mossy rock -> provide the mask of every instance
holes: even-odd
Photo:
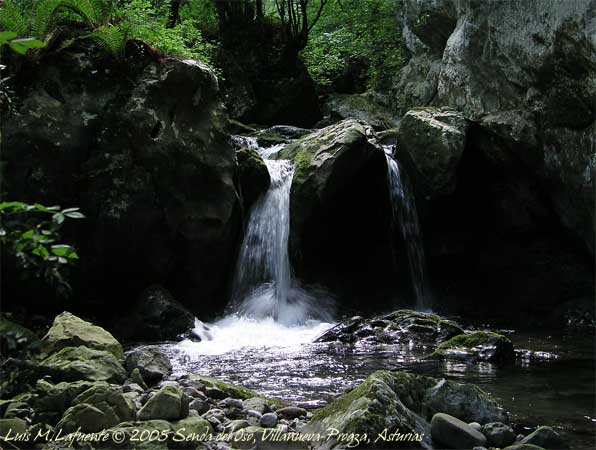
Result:
[[[515,357],[514,347],[510,339],[500,334],[488,331],[477,331],[469,333],[463,334],[454,337],[442,343],[430,356],[430,358],[443,359],[441,358],[469,361],[473,362],[478,361],[483,361],[497,363],[503,363],[512,361]]]
[[[193,374],[189,374],[187,377],[193,381],[197,381],[203,384],[205,387],[206,394],[213,399],[222,400],[228,397],[239,399],[261,398],[270,405],[274,405],[277,407],[284,407],[288,404],[277,399],[268,398],[260,395],[254,391],[244,387],[231,384],[224,382],[213,377],[204,376]]]
[[[40,341],[37,335],[32,331],[0,315],[0,352],[3,356],[7,356],[24,351],[33,354],[37,353],[41,347]]]
[[[244,147],[236,152],[239,169],[239,180],[245,209],[248,209],[260,195],[267,191],[270,185],[271,181],[268,169],[261,155],[253,148]]]
[[[63,312],[55,318],[52,326],[42,340],[44,352],[48,354],[55,353],[66,347],[71,347],[84,346],[93,349],[106,351],[112,354],[116,359],[123,359],[123,352],[122,345],[106,330],[89,322],[85,321],[74,315],[68,312]]]
[[[77,347],[66,347],[44,359],[40,363],[40,370],[43,374],[51,376],[53,380],[60,381],[76,381],[80,380],[97,381],[105,381],[113,383],[123,383],[126,378],[126,373],[123,367],[117,359],[110,353],[106,351],[92,349],[82,346]]]
[[[142,420],[178,420],[183,419],[188,416],[189,410],[189,399],[179,388],[172,386],[165,386],[155,393],[140,410],[137,417]]]
[[[173,430],[171,425],[168,421],[162,420],[149,420],[145,421],[133,421],[121,423],[109,430],[111,432],[117,432],[125,438],[120,442],[110,442],[107,448],[125,449],[127,450],[133,448],[136,450],[168,450],[168,439],[163,440],[159,437],[155,439],[139,439],[140,434],[147,435],[153,432],[153,435],[166,436],[170,437]],[[134,442],[131,442],[132,437],[136,439]]]

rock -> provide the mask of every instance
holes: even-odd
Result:
[[[158,285],[153,285],[143,291],[131,313],[135,320],[131,323],[129,319],[118,326],[121,334],[140,340],[152,342],[171,341],[195,326],[195,316],[175,299],[168,290]]]
[[[244,405],[242,400],[229,397],[219,402],[219,406],[226,408],[227,407],[231,407],[240,409],[244,409]]]
[[[38,380],[34,391],[37,395],[34,401],[34,408],[39,415],[43,415],[52,424],[56,424],[63,414],[71,405],[73,400],[79,395],[96,384],[89,381],[63,382],[55,384],[50,383],[44,380]],[[51,420],[52,416],[55,420]]]
[[[205,394],[210,398],[218,400],[222,400],[227,398],[242,399],[240,400],[251,399],[254,397],[259,397],[257,393],[249,389],[227,383],[212,377],[204,376],[193,374],[186,375],[186,380],[193,382],[199,383],[203,385]],[[267,401],[270,403],[276,403],[276,401],[272,399],[262,399],[263,401]],[[247,407],[245,403],[245,408]]]
[[[9,320],[3,316],[0,316],[0,351],[3,356],[11,356],[21,352],[32,353],[37,353],[41,347],[40,340],[34,332],[14,322]]]
[[[145,404],[138,413],[139,420],[151,420],[155,419],[172,420],[177,420],[184,419],[188,414],[188,399],[180,389],[171,386],[167,386],[162,388],[152,397]]]
[[[0,433],[3,437],[8,436],[9,432],[14,435],[20,433],[25,433],[28,427],[26,421],[22,419],[18,418],[2,418],[0,421]]]
[[[126,355],[125,364],[126,369],[130,374],[134,369],[138,369],[143,380],[150,382],[160,381],[170,375],[172,367],[168,357],[160,350],[156,348],[144,347],[137,347]]]
[[[404,39],[413,56],[409,65],[400,72],[395,107],[404,111],[413,106],[425,105],[446,106],[460,110],[465,117],[479,124],[482,133],[491,138],[478,145],[499,170],[527,170],[549,197],[559,218],[575,235],[584,240],[589,251],[594,252],[594,177],[596,166],[592,151],[596,134],[594,99],[596,92],[594,81],[596,53],[590,19],[593,15],[592,2],[588,0],[575,1],[572,8],[557,2],[544,3],[536,0],[521,2],[478,2],[473,0],[425,2],[407,0],[401,9],[404,26]],[[539,20],[536,14],[538,10],[543,14]],[[435,23],[442,24],[438,33]]]
[[[205,419],[198,417],[190,417],[173,423],[172,424],[172,428],[175,433],[173,439],[179,446],[186,448],[196,448],[198,444],[211,440],[209,436],[213,433],[213,429],[210,423]]]
[[[244,428],[246,428],[250,425],[248,421],[246,420],[233,420],[227,425],[226,430],[227,432],[231,432],[232,433]]]
[[[248,426],[250,427],[243,428],[237,431],[230,436],[229,442],[233,448],[238,449],[242,449],[247,450],[253,448],[257,445],[262,441],[262,437],[267,430],[267,429],[257,426]]]
[[[130,372],[131,379],[135,384],[139,385],[142,389],[146,390],[148,388],[142,376],[138,367],[136,367]]]
[[[237,235],[241,228],[238,197],[234,184],[236,168],[235,156],[225,131],[227,120],[220,100],[218,82],[213,72],[203,63],[187,59],[154,57],[139,47],[127,53],[127,64],[112,63],[89,41],[81,41],[58,54],[42,56],[40,61],[22,68],[28,75],[17,113],[2,120],[3,156],[9,167],[2,182],[8,198],[17,198],[23,201],[80,206],[82,212],[93,220],[86,221],[86,229],[71,241],[86,257],[80,267],[76,297],[93,300],[89,306],[123,315],[141,290],[157,281],[168,280],[177,298],[192,305],[199,297],[213,299],[202,306],[203,310],[223,298],[227,281],[227,267],[235,259]],[[13,281],[7,298],[23,299],[34,308],[39,296],[27,296],[29,285]],[[147,333],[148,338],[162,339],[160,328],[156,334]],[[169,330],[169,323],[162,323],[162,330]],[[125,320],[129,326],[139,319]],[[49,95],[47,85],[53,86]]]
[[[243,403],[244,408],[248,410],[252,410],[257,412],[262,415],[272,411],[270,404],[264,399],[259,397],[253,397],[244,400]]]
[[[477,422],[470,422],[468,425],[477,431],[481,432],[482,426]]]
[[[515,354],[512,342],[506,337],[497,333],[486,331],[476,331],[470,333],[462,334],[454,337],[440,344],[435,352],[430,356],[436,358],[444,358],[461,360],[473,362],[480,361],[499,363],[512,362],[515,358]]]
[[[513,443],[516,439],[516,435],[513,429],[507,425],[497,422],[492,422],[484,425],[480,431],[482,432],[487,439],[489,445],[493,447],[504,448]]]
[[[121,388],[113,385],[109,385],[105,383],[97,383],[87,390],[75,397],[72,403],[74,405],[83,404],[89,404],[99,409],[108,417],[116,417],[117,423],[134,420],[136,419],[136,410],[134,402],[128,397],[124,395]]]
[[[290,406],[281,408],[276,411],[277,415],[278,415],[286,419],[294,419],[300,417],[306,417],[307,413],[306,409],[294,406]]]
[[[108,447],[124,449],[134,448],[140,450],[168,450],[168,438],[172,438],[173,429],[171,424],[164,420],[150,420],[144,421],[124,422],[109,430],[117,434],[123,438],[119,442],[109,443]],[[140,436],[152,436],[152,438],[147,438],[141,439]]]
[[[328,342],[337,341],[346,343],[365,342],[371,344],[394,344],[402,342],[433,345],[461,334],[464,332],[460,325],[452,321],[443,319],[437,315],[409,310],[398,310],[388,314],[367,319],[357,316],[342,322],[329,330],[315,340],[319,342]]]
[[[277,415],[274,413],[267,413],[262,415],[260,419],[260,425],[265,428],[272,428],[276,426],[278,421]]]
[[[466,143],[467,123],[462,114],[453,110],[430,108],[419,108],[407,112],[401,122],[397,138],[399,154],[406,152],[413,164],[415,180],[425,195],[432,198],[453,193],[456,185],[456,174]]]
[[[271,127],[261,130],[257,133],[257,136],[262,133],[265,134],[272,134],[280,136],[286,139],[291,140],[297,139],[310,133],[312,131],[309,129],[301,128],[293,126],[283,125],[276,125]]]
[[[550,427],[546,426],[540,426],[535,431],[524,438],[520,442],[521,445],[526,445],[531,444],[549,450],[568,448],[567,444],[560,434]]]
[[[108,332],[102,328],[94,325],[68,312],[63,312],[55,318],[52,326],[42,340],[43,348],[44,352],[48,354],[55,353],[66,347],[71,347],[84,346],[93,349],[106,351],[112,354],[116,359],[123,359],[123,350],[121,344]]]
[[[96,350],[81,346],[77,347],[66,347],[44,359],[40,363],[39,367],[42,374],[51,376],[54,381],[76,381],[80,380],[97,381],[104,381],[116,383],[123,383],[126,378],[126,374],[124,369],[112,354],[101,350]]]
[[[447,414],[437,413],[432,417],[431,424],[431,435],[433,440],[450,448],[457,449],[461,449],[472,448],[478,446],[484,447],[487,442],[486,438],[479,432],[474,429],[464,422]]]
[[[104,410],[86,403],[81,403],[68,409],[61,420],[56,427],[57,430],[61,430],[64,435],[77,431],[80,428],[83,433],[94,433],[114,426],[119,423],[118,417],[110,410]]]
[[[332,94],[327,97],[323,105],[323,113],[327,116],[329,121],[335,122],[347,119],[354,119],[366,122],[376,130],[383,130],[395,127],[397,122],[396,118],[391,111],[377,102],[372,93],[365,93],[352,95],[338,94]]]
[[[249,209],[259,196],[268,190],[271,181],[268,169],[263,159],[255,149],[244,147],[236,152],[236,156],[239,168],[238,173],[240,187],[245,209]]]
[[[371,375],[361,384],[349,392],[340,396],[326,406],[315,411],[312,418],[302,429],[302,433],[320,433],[323,438],[310,443],[317,448],[340,448],[353,447],[361,444],[358,437],[365,433],[369,436],[377,436],[385,430],[398,430],[405,435],[409,433],[414,445],[421,440],[425,431],[416,414],[407,407],[419,407],[419,400],[424,394],[425,389],[433,380],[401,372],[377,371]],[[404,400],[409,394],[411,399],[411,405],[405,405],[400,399],[403,393]],[[332,429],[342,434],[333,436],[329,434]]]
[[[140,395],[143,395],[146,389],[145,389],[136,383],[125,383],[122,388],[124,393],[136,393]]]
[[[41,376],[39,367],[36,360],[26,359],[21,359],[10,357],[0,361],[0,389],[3,397],[11,397],[25,392],[32,387]],[[24,356],[22,352],[19,356]]]
[[[535,446],[537,445],[527,444],[517,444],[506,447],[502,450],[546,450],[541,447]]]
[[[205,400],[201,399],[195,399],[190,402],[189,407],[191,410],[195,410],[196,411],[200,414],[204,414],[208,411],[210,407],[209,403]]]
[[[247,418],[248,417],[256,418],[259,421],[263,414],[258,411],[251,409],[250,409],[246,411]]]
[[[445,380],[441,380],[426,391],[426,397],[423,405],[429,416],[439,412],[444,412],[466,422],[476,422],[483,424],[490,422],[498,422],[509,423],[508,416],[495,400],[491,398],[488,394],[478,387],[472,384],[463,384]]]

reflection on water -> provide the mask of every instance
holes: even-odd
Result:
[[[419,357],[430,350],[412,345],[364,347],[348,347],[335,344],[311,343],[313,339],[333,324],[313,322],[297,327],[287,327],[271,321],[257,321],[232,317],[210,326],[213,340],[199,343],[187,342],[161,346],[172,357],[175,373],[191,372],[215,376],[227,381],[245,386],[265,395],[279,398],[308,407],[315,407],[324,404],[343,391],[359,383],[371,373],[378,369],[405,370],[436,377],[443,377],[477,384],[497,398],[506,409],[511,412],[518,431],[528,433],[525,426],[550,425],[568,433],[571,448],[592,448],[596,437],[594,342],[593,337],[571,336],[530,336],[511,334],[511,338],[518,349],[518,359],[515,365],[499,368],[487,363],[472,365],[450,362],[420,361]]]

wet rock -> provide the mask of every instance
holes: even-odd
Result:
[[[261,413],[258,411],[251,409],[250,409],[246,411],[246,413],[247,417],[252,418],[250,417],[260,420],[261,416],[262,418],[262,413]]]
[[[136,383],[125,383],[122,388],[124,393],[131,393],[131,392],[143,395],[145,391],[146,390]]]
[[[91,388],[95,383],[89,381],[65,382],[54,384],[44,380],[38,380],[34,391],[37,395],[34,401],[34,407],[37,413],[53,424],[55,424],[61,418],[63,414],[70,406],[75,397]]]
[[[22,433],[26,432],[28,427],[26,421],[22,419],[18,418],[2,418],[0,421],[0,434],[3,436],[7,436],[10,431],[13,434]]]
[[[454,337],[442,343],[431,356],[434,358],[443,358],[460,360],[472,362],[483,361],[498,363],[512,362],[515,358],[514,348],[512,342],[506,337],[497,333],[485,331],[476,331],[470,333],[462,334]]]
[[[171,386],[167,386],[162,388],[152,397],[145,404],[138,413],[138,418],[141,420],[161,419],[166,420],[177,420],[185,418],[188,414],[189,407],[188,404],[188,399],[181,390]]]
[[[250,426],[249,422],[246,420],[232,420],[226,427],[226,432],[230,432],[232,433],[244,428],[246,428]]]
[[[457,169],[465,147],[467,123],[462,114],[454,110],[430,108],[421,108],[408,111],[403,118],[399,128],[398,139],[398,148],[400,152],[406,152],[413,164],[417,184],[423,191],[426,196],[433,197],[449,194],[455,190]]]
[[[350,95],[342,94],[331,94],[325,100],[323,107],[323,112],[326,117],[324,121],[336,122],[347,119],[354,119],[363,121],[369,124],[376,130],[383,130],[395,127],[397,123],[397,119],[389,109],[379,103],[373,93],[363,93]]]
[[[260,425],[265,428],[272,428],[276,426],[278,421],[278,416],[274,413],[267,413],[262,415],[260,419]]]
[[[117,386],[104,383],[97,383],[73,399],[72,405],[76,405],[85,403],[93,406],[101,410],[107,416],[115,415],[117,419],[117,423],[133,420],[136,418],[136,410],[134,402],[127,396],[124,395],[121,388]]]
[[[122,359],[123,355],[122,345],[108,332],[102,328],[84,320],[68,312],[63,312],[55,318],[52,326],[42,340],[43,350],[48,354],[55,353],[66,347],[71,347],[84,346],[93,349],[106,351],[112,354],[116,359]]]
[[[125,364],[126,369],[130,374],[134,369],[138,369],[143,379],[150,383],[162,380],[171,374],[172,367],[168,357],[160,350],[156,348],[142,347],[138,347],[126,355]]]
[[[219,406],[226,408],[230,408],[231,407],[240,409],[244,409],[244,404],[242,400],[229,397],[219,402]]]
[[[109,430],[117,434],[122,437],[121,442],[111,442],[107,447],[113,446],[114,448],[125,449],[134,448],[140,450],[168,450],[167,442],[167,438],[173,432],[171,424],[164,420],[149,420],[143,421],[124,422]],[[140,436],[155,436],[155,439],[140,439]]]
[[[290,406],[281,408],[276,411],[277,415],[287,419],[292,419],[300,417],[306,417],[307,411],[303,408],[298,407],[294,406]]]
[[[169,341],[176,340],[177,336],[186,332],[195,326],[195,316],[173,297],[171,293],[163,287],[158,285],[153,285],[144,290],[132,310],[131,315],[136,319],[131,322],[128,318],[116,325],[120,334],[129,338],[151,342]]]
[[[444,412],[466,422],[476,422],[483,424],[490,422],[499,422],[508,423],[509,421],[506,412],[488,394],[478,387],[472,384],[463,384],[445,380],[441,380],[426,391],[426,397],[424,403],[424,407],[430,415],[440,412]]]
[[[138,385],[143,389],[146,390],[147,386],[143,378],[139,369],[140,368],[133,368],[131,372],[130,373],[131,380]]]
[[[283,137],[287,139],[292,140],[297,139],[309,133],[313,130],[291,126],[285,125],[276,125],[260,131],[259,133],[271,134],[275,134]]]
[[[206,400],[200,399],[195,399],[190,402],[189,407],[191,409],[197,411],[200,415],[205,413],[209,410],[210,406],[208,402]]]
[[[236,157],[239,164],[238,175],[244,209],[248,209],[253,204],[260,195],[267,191],[271,181],[268,169],[263,159],[255,149],[244,147],[236,152]]]
[[[529,444],[517,444],[506,447],[502,450],[546,450],[543,448],[535,445]]]
[[[272,411],[270,404],[264,399],[259,397],[253,397],[243,401],[244,408],[248,410],[252,410],[257,412],[262,415]]]
[[[437,413],[432,417],[431,424],[431,436],[433,440],[450,448],[457,449],[461,449],[472,448],[478,446],[484,447],[487,442],[486,438],[479,432],[474,429],[464,422],[450,415],[441,413]]]
[[[41,361],[39,366],[41,373],[49,375],[56,381],[76,381],[80,380],[97,381],[106,381],[114,383],[123,383],[126,378],[126,372],[118,360],[110,353],[105,351],[92,349],[82,346],[77,347],[65,347]]]
[[[470,422],[468,425],[477,431],[481,431],[482,427],[478,422]]]
[[[531,444],[549,450],[553,450],[565,448],[569,447],[561,435],[552,428],[547,426],[541,426],[520,441],[521,445]]]
[[[185,448],[196,448],[199,443],[202,442],[209,441],[209,435],[213,433],[213,429],[210,423],[205,419],[198,417],[189,417],[172,423],[171,427],[175,434],[175,438],[177,441],[176,445]]]
[[[409,310],[399,310],[388,314],[367,319],[357,316],[340,323],[316,339],[317,342],[328,342],[337,341],[347,343],[363,342],[379,344],[393,344],[401,342],[424,344],[436,344],[457,335],[463,334],[463,329],[455,322],[443,319],[435,314],[418,312]]]
[[[109,410],[102,410],[92,405],[85,403],[81,403],[70,408],[66,411],[63,417],[56,427],[57,430],[62,430],[63,434],[73,433],[80,428],[82,432],[89,433],[97,432],[115,426],[120,422],[114,412]]]
[[[489,445],[493,447],[503,448],[511,444],[515,441],[516,436],[514,430],[510,427],[502,423],[497,422],[493,422],[484,425],[480,431],[484,434],[487,439]]]

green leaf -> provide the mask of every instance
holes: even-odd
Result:
[[[73,250],[71,246],[67,245],[52,245],[51,250],[54,255],[62,257],[67,255]]]
[[[17,37],[17,33],[12,31],[4,31],[0,32],[0,41],[1,43],[5,43]]]
[[[76,207],[74,208],[69,208],[62,210],[63,215],[64,214],[72,212],[78,211],[81,209]]]
[[[61,213],[57,213],[53,215],[52,219],[55,223],[59,225],[63,223],[65,219],[65,216]]]
[[[44,258],[44,259],[48,257],[49,255],[49,253],[47,249],[43,246],[37,246],[32,252],[33,254]]]
[[[35,230],[31,229],[33,230],[29,230],[22,234],[21,237],[23,239],[32,239],[35,233]]]
[[[70,218],[77,219],[85,218],[85,217],[82,213],[78,212],[67,212],[69,213],[64,213],[65,216]]]

